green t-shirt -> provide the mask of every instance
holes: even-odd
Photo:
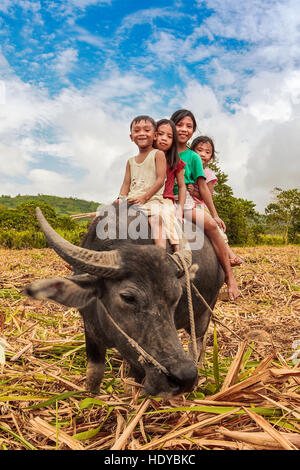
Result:
[[[188,148],[183,152],[179,152],[179,156],[186,164],[184,168],[184,176],[186,184],[193,183],[197,181],[198,177],[203,177],[205,180],[206,178],[203,168],[202,161],[199,155],[195,152]],[[175,182],[174,189],[174,194],[178,194],[178,186]]]

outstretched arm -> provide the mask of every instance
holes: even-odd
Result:
[[[127,196],[129,192],[131,181],[130,168],[129,161],[127,161],[126,167],[125,174],[124,178],[123,183],[120,190],[120,195]]]

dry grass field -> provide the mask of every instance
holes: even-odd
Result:
[[[215,309],[216,322],[209,327],[205,364],[199,372],[200,377],[197,389],[192,393],[169,400],[144,396],[141,388],[127,374],[127,367],[115,350],[108,350],[105,374],[99,395],[90,395],[85,390],[85,375],[86,359],[82,321],[77,311],[48,302],[35,301],[22,296],[21,288],[36,279],[70,274],[62,261],[51,249],[11,250],[0,249],[0,338],[7,340],[6,363],[0,367],[0,450],[29,449],[33,450],[170,449],[182,450],[219,449],[300,449],[300,368],[297,362],[297,339],[300,345],[300,301],[299,274],[299,246],[265,247],[239,248],[234,250],[246,260],[242,266],[234,268],[243,295],[237,302],[229,302],[220,298]],[[187,338],[179,331],[184,346],[187,351]]]

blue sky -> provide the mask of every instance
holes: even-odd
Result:
[[[151,114],[154,118],[169,117],[177,108],[186,107],[193,111],[198,121],[198,133],[207,134],[214,138],[222,169],[227,173],[236,196],[253,200],[261,212],[270,200],[273,187],[291,188],[299,186],[300,100],[300,5],[298,0],[250,0],[244,4],[238,0],[154,0],[150,1],[98,0],[0,0],[0,194],[53,194],[109,202],[118,194],[127,158],[137,151],[129,139],[129,123],[136,114]]]

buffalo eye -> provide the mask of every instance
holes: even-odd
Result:
[[[125,293],[121,293],[120,296],[122,300],[128,304],[132,304],[131,305],[135,303],[136,302],[136,298],[133,294]]]

